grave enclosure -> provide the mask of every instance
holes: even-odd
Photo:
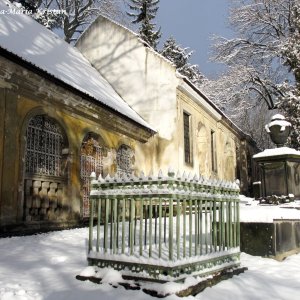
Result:
[[[239,209],[239,187],[234,183],[195,177],[191,178],[183,174],[176,174],[170,170],[165,177],[161,172],[156,176],[145,177],[143,173],[138,177],[131,176],[101,178],[96,179],[95,174],[91,175],[89,246],[88,260],[89,264],[101,267],[111,267],[120,271],[124,276],[164,282],[169,281],[179,281],[188,276],[197,275],[203,276],[239,266],[240,244]]]

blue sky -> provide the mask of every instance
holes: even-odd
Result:
[[[230,0],[160,0],[159,8],[156,20],[157,25],[161,26],[162,34],[162,41],[165,41],[168,37],[172,35],[178,43],[185,47],[189,47],[194,52],[191,59],[192,63],[200,65],[200,69],[207,77],[213,77],[216,73],[222,69],[219,65],[209,62],[209,54],[211,42],[210,37],[214,34],[229,37],[233,36],[233,32],[229,28],[227,21]]]

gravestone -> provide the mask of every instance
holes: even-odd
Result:
[[[266,129],[275,145],[278,147],[274,149],[267,149],[253,156],[254,160],[258,163],[260,169],[261,183],[261,189],[262,197],[265,198],[269,196],[277,196],[281,197],[285,195],[286,199],[291,199],[296,198],[300,199],[300,151],[284,146],[290,133],[291,127],[291,123],[286,121],[285,117],[279,114],[275,114],[272,118],[270,123],[266,125]]]

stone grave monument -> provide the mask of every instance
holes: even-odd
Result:
[[[265,199],[270,203],[289,202],[295,199],[300,199],[300,151],[284,146],[286,143],[291,130],[291,123],[288,122],[283,115],[277,114],[272,117],[272,118],[270,123],[266,125],[266,130],[269,134],[273,142],[276,144],[277,148],[273,149],[267,149],[253,156],[254,160],[258,165],[260,170],[260,179],[261,187],[260,194],[261,199]]]

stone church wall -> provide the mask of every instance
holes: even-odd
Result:
[[[0,234],[14,230],[27,231],[35,231],[53,228],[74,226],[80,224],[86,215],[83,214],[84,210],[83,195],[84,191],[83,182],[82,162],[83,148],[87,141],[93,141],[92,152],[98,147],[102,151],[101,165],[98,172],[103,176],[122,171],[122,167],[117,164],[118,151],[124,145],[134,152],[137,145],[145,143],[151,135],[147,131],[94,103],[90,102],[62,87],[6,59],[0,58],[0,179]],[[64,140],[60,155],[61,159],[59,166],[61,173],[48,174],[44,171],[39,174],[27,174],[26,155],[29,151],[27,143],[29,123],[37,116],[50,120],[59,128]],[[44,145],[32,145],[32,149],[36,152],[35,157],[39,155],[39,147]],[[127,157],[127,163],[134,163],[134,154]],[[91,172],[90,166],[87,161],[86,172]],[[48,167],[53,165],[53,161],[47,161]],[[44,144],[46,140],[39,140]],[[50,156],[54,155],[50,150]],[[93,160],[93,164],[98,163]]]
[[[184,78],[177,74],[175,68],[172,64],[141,41],[138,36],[129,30],[105,18],[100,16],[85,32],[80,38],[76,46],[107,80],[129,105],[136,111],[153,127],[158,131],[157,135],[151,138],[145,145],[136,147],[136,158],[135,169],[156,173],[161,169],[165,172],[170,166],[177,170],[184,170],[209,177],[215,177],[228,180],[240,179],[244,191],[248,191],[248,171],[247,158],[246,149],[248,145],[247,141],[242,142],[244,137],[226,118],[222,113],[201,96],[200,92],[188,86]],[[183,111],[191,115],[190,133],[192,162],[185,163],[183,121]],[[212,157],[212,132],[214,136],[214,157]]]

